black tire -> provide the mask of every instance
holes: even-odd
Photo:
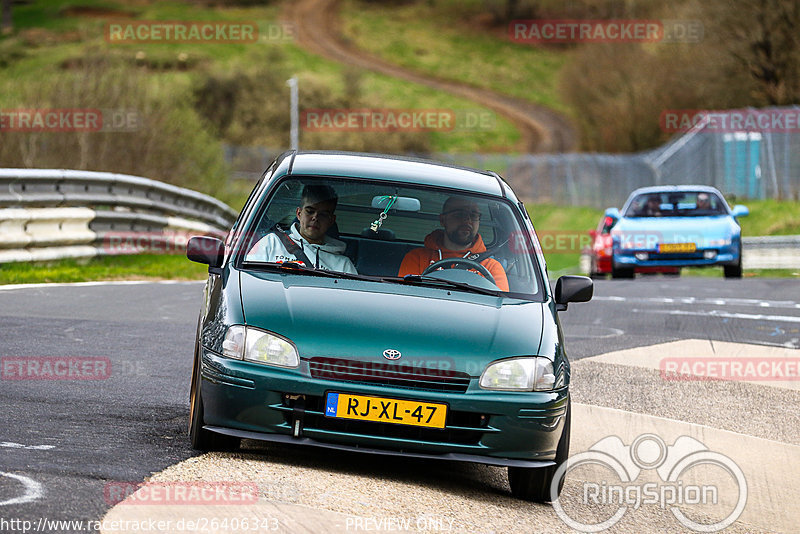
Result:
[[[516,497],[525,500],[542,503],[551,501],[550,489],[556,470],[569,458],[569,451],[571,420],[571,401],[567,406],[563,432],[556,451],[555,466],[540,468],[508,467],[508,479],[512,494]],[[557,497],[561,493],[564,482],[563,476],[558,484]]]
[[[724,272],[724,278],[742,278],[742,272],[743,274],[741,259],[741,255],[738,262],[736,265],[727,265],[723,266]]]
[[[612,279],[633,279],[635,275],[634,268],[617,268],[612,265]]]
[[[241,439],[235,437],[214,433],[203,428],[204,422],[204,413],[201,386],[202,380],[201,376],[199,355],[196,349],[195,354],[195,364],[193,368],[193,375],[190,396],[190,414],[189,435],[192,448],[199,451],[220,451],[238,449]]]

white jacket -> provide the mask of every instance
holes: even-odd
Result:
[[[326,236],[324,244],[319,245],[310,243],[300,235],[297,224],[294,222],[288,235],[295,243],[299,245],[307,257],[313,263],[313,267],[333,271],[358,274],[352,262],[344,253],[347,244],[339,240]],[[296,257],[288,251],[275,233],[270,233],[258,241],[245,256],[246,261],[260,261],[280,263],[287,261],[299,261]]]

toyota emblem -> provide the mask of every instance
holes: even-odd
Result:
[[[392,349],[388,349],[383,351],[383,355],[386,359],[391,360],[396,360],[400,358],[401,357],[401,353],[397,350]]]

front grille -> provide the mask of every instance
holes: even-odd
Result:
[[[469,386],[470,378],[468,374],[452,370],[412,365],[405,363],[398,363],[368,362],[335,358],[316,357],[309,360],[310,373],[313,378],[325,379],[349,382],[355,382],[413,389],[464,393]]]
[[[303,416],[303,428],[309,430],[315,429],[335,432],[418,441],[464,445],[478,445],[484,433],[495,431],[488,427],[488,416],[470,412],[456,411],[448,411],[445,429],[428,428],[378,422],[362,421],[324,417],[323,397],[313,396],[305,396],[305,410]],[[288,424],[291,425],[292,413],[287,411],[284,415]],[[290,408],[294,406],[291,401],[284,400],[284,406]]]
[[[649,253],[649,260],[698,260],[703,259],[703,252],[698,252],[700,253],[694,252],[696,253]]]

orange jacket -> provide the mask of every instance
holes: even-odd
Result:
[[[443,248],[443,241],[444,233],[442,229],[437,229],[425,237],[424,248],[419,248],[409,251],[404,258],[399,269],[398,276],[402,277],[409,274],[421,274],[428,266],[441,259],[455,257],[462,258],[472,254],[477,254],[487,251],[481,236],[477,235],[476,239],[471,247],[456,251]],[[487,258],[480,262],[483,266],[487,268],[494,278],[497,286],[503,291],[509,291],[507,276],[501,264],[492,258]]]

